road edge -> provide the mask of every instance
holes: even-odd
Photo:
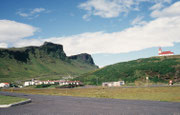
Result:
[[[10,104],[4,105],[0,105],[0,108],[8,108],[14,106],[21,105],[29,103],[33,102],[32,101],[31,99],[27,99],[26,101],[22,101]]]

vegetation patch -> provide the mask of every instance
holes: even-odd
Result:
[[[49,84],[40,84],[42,85],[38,85],[34,88],[46,88],[52,86]]]
[[[103,81],[104,82],[115,81],[123,80],[127,83],[132,83],[139,80],[144,81],[146,80],[146,77],[148,77],[150,82],[158,83],[159,82],[164,83],[168,83],[169,80],[174,80],[172,81],[179,82],[180,80],[180,55],[173,55],[175,56],[170,56],[154,57],[141,59],[125,62],[123,62],[108,66],[105,67],[92,72],[87,73],[83,74],[75,79],[75,80],[79,80],[85,84],[92,85],[101,85]]]
[[[161,101],[180,102],[180,87],[154,87],[136,88],[125,88],[121,87],[115,88],[109,88],[98,87],[94,88],[73,88],[53,89],[14,89],[14,92],[18,93],[37,94],[50,95],[69,96],[89,97],[102,98],[110,98],[118,99],[137,100],[148,100]],[[10,89],[1,89],[4,91],[10,91]]]
[[[4,96],[0,95],[0,105],[5,105],[19,102],[27,100],[28,99],[16,97],[7,96]]]

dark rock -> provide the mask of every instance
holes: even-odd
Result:
[[[28,59],[29,61],[29,56],[28,52],[24,51],[20,51],[14,50],[15,51],[6,49],[1,49],[0,52],[0,56],[1,58],[5,58],[6,56],[6,58],[15,59],[15,60],[27,63]]]
[[[49,42],[45,42],[40,48],[40,50],[42,50],[49,55],[56,58],[61,58],[59,59],[65,60],[67,57],[63,49],[63,46],[58,44],[56,44]]]
[[[95,65],[94,61],[93,60],[93,59],[90,54],[84,53],[80,54],[67,57],[70,59],[77,60],[79,60],[89,64]]]
[[[93,59],[90,54],[84,53],[67,57],[63,49],[63,46],[58,44],[56,44],[49,42],[45,42],[42,46],[39,47],[35,46],[31,46],[22,48],[14,48],[4,49],[0,49],[0,58],[2,58],[6,57],[10,59],[14,59],[21,62],[27,63],[29,59],[30,61],[33,55],[33,58],[40,58],[42,61],[43,57],[45,60],[47,56],[51,58],[61,59],[62,60],[68,62],[70,62],[71,58],[73,60],[77,60],[88,64],[95,65]]]

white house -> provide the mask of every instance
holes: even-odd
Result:
[[[10,87],[10,84],[8,83],[0,83],[0,88]]]
[[[108,87],[118,87],[124,85],[126,83],[123,81],[119,81],[115,82],[103,82],[102,85],[103,87],[107,86]]]
[[[83,84],[79,81],[73,81],[63,80],[59,80],[49,81],[51,80],[46,81],[34,80],[30,81],[28,81],[24,82],[24,86],[38,85],[45,84],[51,84],[51,85],[55,84],[59,84],[60,86],[65,85],[81,85]]]
[[[59,83],[60,86],[67,85],[81,85],[83,84],[79,81],[72,81],[60,80]]]
[[[30,86],[31,85],[31,81],[26,81],[25,83],[24,81],[24,86]]]
[[[24,81],[24,86],[28,86],[35,85],[37,83],[34,81],[26,81],[25,83]]]

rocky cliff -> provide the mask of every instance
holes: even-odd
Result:
[[[87,54],[83,54],[67,57],[63,49],[63,45],[56,44],[49,42],[45,42],[43,45],[38,47],[34,46],[19,48],[0,49],[0,81],[8,81],[8,77],[10,79],[16,79],[23,78],[23,79],[34,78],[39,77],[46,78],[42,76],[47,76],[49,77],[47,78],[52,78],[48,76],[53,76],[55,75],[57,77],[58,75],[62,77],[66,75],[71,75],[76,76],[83,73],[96,69],[97,69],[97,66],[95,65],[91,55]]]
[[[86,53],[82,53],[82,54],[75,55],[67,57],[70,59],[82,61],[86,63],[94,65],[95,64],[92,57],[90,57],[92,56]]]

